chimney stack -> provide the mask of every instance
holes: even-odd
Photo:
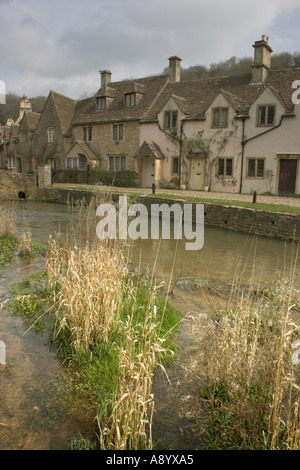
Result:
[[[171,56],[173,57],[169,57],[169,78],[170,82],[179,82],[180,80],[180,75],[181,71],[180,64],[181,60],[180,58],[176,56]]]
[[[16,122],[17,125],[20,122],[24,115],[26,111],[28,112],[32,112],[32,108],[31,103],[27,96],[28,95],[23,95],[23,96],[20,102],[19,116]]]
[[[102,70],[100,71],[101,77],[101,88],[108,86],[111,82],[111,75],[112,75],[111,71],[107,70]]]
[[[253,46],[254,48],[254,61],[252,65],[252,77],[251,84],[259,84],[263,83],[269,70],[271,66],[271,53],[273,52],[268,42],[268,38],[266,35],[262,35],[262,39],[255,42]]]

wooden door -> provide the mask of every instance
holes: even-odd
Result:
[[[295,194],[296,175],[297,169],[297,159],[280,159],[279,179],[278,188],[278,193],[284,195],[290,195]]]
[[[155,159],[151,157],[145,157],[144,160],[144,187],[148,188],[152,187],[152,185],[155,181]]]
[[[200,190],[202,190],[205,183],[205,165],[206,159],[202,157],[192,157],[191,160],[190,185],[191,189]]]

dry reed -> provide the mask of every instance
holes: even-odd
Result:
[[[205,362],[206,384],[202,392],[202,396],[209,412],[207,416],[209,424],[203,427],[209,442],[221,448],[248,449],[300,449],[299,413],[300,395],[297,383],[295,366],[291,360],[292,353],[291,344],[299,335],[299,326],[296,325],[292,308],[294,300],[300,305],[299,291],[294,286],[293,279],[279,279],[273,288],[259,293],[252,287],[247,291],[239,289],[234,290],[226,308],[220,312],[217,322],[213,321],[208,329],[203,346],[203,358]]]
[[[26,257],[31,255],[32,247],[32,238],[31,233],[30,231],[26,231],[21,233],[19,241],[20,245],[20,256]]]
[[[103,427],[99,421],[100,443],[101,448],[108,450],[152,449],[152,421],[154,410],[154,397],[151,391],[154,373],[157,366],[161,366],[159,359],[165,353],[170,352],[163,345],[164,340],[158,337],[156,310],[154,300],[153,289],[150,296],[149,304],[145,306],[146,314],[143,322],[133,326],[132,319],[135,314],[134,310],[139,307],[134,303],[131,315],[123,325],[123,334],[126,339],[125,344],[119,348],[119,358],[118,383],[115,400],[111,413],[106,416],[106,422],[109,426]]]
[[[15,212],[13,208],[9,208],[5,206],[1,206],[3,207],[0,207],[0,235],[5,235],[10,236],[14,235],[16,218]]]
[[[67,329],[72,339],[73,347],[76,353],[83,348],[88,351],[98,344],[113,342],[118,349],[118,374],[114,400],[106,402],[107,410],[98,419],[100,436],[99,441],[102,449],[123,449],[152,448],[152,435],[151,430],[154,407],[154,398],[151,392],[154,370],[159,364],[161,356],[168,351],[163,346],[163,341],[158,335],[155,301],[158,287],[151,281],[144,282],[131,274],[124,254],[126,246],[115,240],[96,240],[96,223],[95,210],[100,200],[93,198],[88,205],[82,204],[78,207],[79,220],[71,234],[64,241],[54,237],[49,237],[48,270],[48,288],[55,292],[58,327],[59,331]],[[141,286],[147,290],[142,306],[138,298]]]

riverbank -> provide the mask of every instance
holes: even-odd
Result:
[[[53,185],[53,186],[37,190],[35,199],[42,200],[47,202],[74,203],[84,200],[88,204],[92,198],[96,196],[104,201],[110,198],[116,203],[122,194],[126,194],[131,202],[143,204],[149,209],[153,203],[170,205],[177,203],[181,205],[188,202],[194,206],[200,203],[204,204],[205,225],[249,234],[268,237],[288,241],[298,241],[300,236],[300,198],[279,198],[271,196],[259,196],[259,202],[253,203],[251,195],[232,195],[221,193],[205,193],[184,191],[171,191],[158,190],[153,194],[144,189],[111,188],[99,186],[69,185]]]

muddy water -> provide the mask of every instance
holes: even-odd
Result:
[[[295,257],[295,246],[278,241],[262,238],[254,239],[242,234],[205,227],[204,248],[198,252],[186,251],[184,241],[168,240],[137,240],[130,252],[130,258],[135,265],[154,272],[157,277],[168,282],[172,279],[171,303],[183,314],[182,329],[176,341],[179,352],[177,361],[168,371],[168,381],[163,373],[158,373],[153,386],[156,408],[153,429],[153,438],[158,449],[195,449],[201,446],[201,441],[193,434],[194,424],[191,405],[201,381],[202,372],[198,357],[199,346],[207,320],[211,315],[211,303],[219,300],[230,291],[230,285],[237,273],[246,283],[251,279],[263,286],[273,277],[276,270],[288,272]],[[62,369],[55,351],[51,350],[49,339],[26,328],[22,319],[11,315],[4,308],[0,313],[0,339],[5,341],[7,349],[7,366],[0,371],[0,449],[65,449],[69,447],[71,438],[79,433],[88,436],[91,430],[85,415],[79,411],[72,415],[68,414],[64,402],[64,386],[68,381],[68,376]],[[21,232],[28,227],[34,239],[46,242],[50,233],[67,233],[71,221],[77,218],[66,205],[21,201],[16,205],[17,219],[17,231]],[[44,260],[38,258],[27,263],[17,260],[11,265],[0,270],[0,303],[8,297],[11,283],[22,279],[30,273],[44,270]],[[208,294],[208,280],[214,284],[214,294]]]
[[[6,344],[6,366],[0,368],[0,450],[52,450],[69,449],[73,437],[78,437],[80,433],[88,437],[92,436],[91,424],[85,412],[80,409],[70,413],[67,398],[68,383],[70,379],[66,371],[62,369],[57,353],[53,350],[48,336],[28,328],[21,317],[13,316],[4,307],[0,313],[0,337]],[[9,288],[13,282],[20,280],[31,274],[45,269],[45,260],[40,257],[32,261],[23,262],[17,259],[14,263],[2,269],[0,273],[0,303],[9,298]]]

